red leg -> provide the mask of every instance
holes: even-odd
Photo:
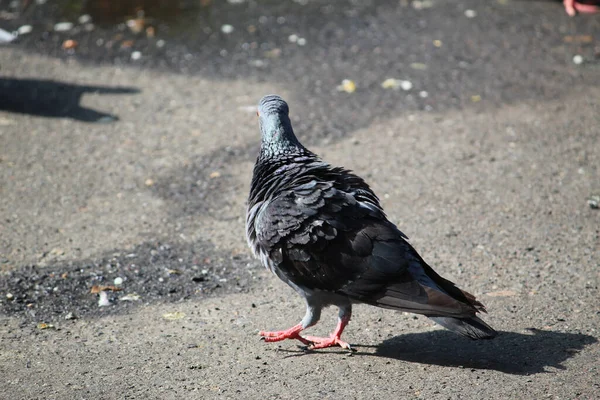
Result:
[[[567,14],[571,16],[575,16],[577,12],[584,13],[593,13],[600,12],[600,7],[595,5],[587,4],[583,4],[575,0],[564,0],[563,3]]]
[[[286,330],[270,332],[266,331],[260,331],[259,334],[265,342],[274,342],[281,341],[287,339],[296,339],[300,341],[307,346],[313,344],[308,340],[300,336],[300,332],[304,329],[301,324],[295,326]]]
[[[339,321],[337,326],[333,333],[327,338],[316,337],[310,336],[306,336],[305,339],[313,343],[309,345],[309,349],[320,349],[329,347],[338,346],[348,349],[352,349],[350,345],[346,342],[341,340],[341,335],[349,322],[351,317],[350,312],[342,317]]]

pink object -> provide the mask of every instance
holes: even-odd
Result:
[[[582,13],[595,13],[600,11],[600,7],[596,5],[586,4],[581,3],[575,0],[564,0],[563,3],[567,14],[571,16],[575,16],[577,12]]]

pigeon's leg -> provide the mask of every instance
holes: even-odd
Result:
[[[309,346],[313,343],[300,335],[300,332],[307,328],[316,324],[320,317],[322,305],[318,304],[315,304],[307,299],[307,310],[302,322],[289,329],[281,331],[260,331],[259,334],[265,342],[275,342],[287,339],[296,339],[300,341],[305,345]]]
[[[319,349],[336,346],[352,350],[351,346],[346,342],[341,340],[341,336],[344,330],[351,318],[351,304],[347,304],[339,307],[339,312],[338,325],[332,334],[326,338],[307,336],[304,338],[313,343],[309,347],[309,349]]]
[[[600,12],[600,7],[590,4],[583,4],[575,0],[564,0],[563,3],[567,14],[571,16],[575,16],[577,12],[584,13],[593,13]]]

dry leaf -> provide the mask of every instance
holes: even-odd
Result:
[[[124,289],[117,287],[113,285],[103,286],[105,285],[95,285],[91,287],[90,293],[95,294],[97,294],[103,291],[120,291]]]

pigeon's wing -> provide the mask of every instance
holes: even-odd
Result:
[[[256,218],[257,243],[268,255],[275,268],[294,284],[313,290],[317,289],[341,293],[357,301],[384,307],[430,315],[453,316],[466,316],[475,314],[474,298],[438,275],[424,262],[396,227],[386,219],[378,204],[361,201],[361,196],[337,188],[331,183],[314,180],[283,192],[260,210]]]

